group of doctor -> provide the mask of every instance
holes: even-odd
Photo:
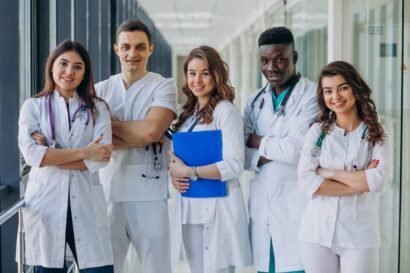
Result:
[[[233,102],[235,95],[234,88],[230,85],[228,67],[216,50],[205,45],[191,50],[183,66],[185,81],[182,91],[188,99],[177,117],[175,82],[147,70],[147,63],[154,49],[149,29],[141,21],[126,21],[118,27],[114,49],[121,63],[121,72],[95,85],[89,55],[80,43],[68,40],[61,43],[49,56],[45,71],[45,85],[41,92],[23,104],[19,121],[19,147],[28,165],[32,166],[27,185],[23,218],[25,237],[25,261],[41,273],[66,273],[65,254],[68,246],[81,273],[124,273],[124,261],[130,244],[136,249],[144,273],[171,273],[171,260],[176,262],[186,256],[192,273],[233,273],[236,267],[253,266],[259,272],[289,272],[328,273],[377,272],[379,239],[378,222],[368,193],[381,192],[387,180],[386,137],[370,97],[371,90],[353,66],[344,62],[335,62],[326,66],[320,74],[318,86],[295,72],[298,58],[292,34],[286,27],[277,27],[266,30],[258,37],[261,70],[269,83],[249,98],[243,118]],[[203,166],[188,166],[170,150],[170,141],[162,136],[170,126],[176,131],[222,130],[223,160]],[[190,198],[177,195],[171,235],[168,214],[168,173],[176,190],[186,192],[197,177],[227,181],[227,197],[209,198]],[[239,178],[244,168],[256,172],[250,184],[249,215],[248,219]]]

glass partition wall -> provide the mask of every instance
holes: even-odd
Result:
[[[402,127],[401,123],[402,113],[402,89],[401,70],[402,60],[401,56],[402,48],[402,3],[398,0],[373,0],[359,1],[349,0],[343,2],[343,18],[352,18],[343,22],[343,58],[357,66],[373,90],[373,96],[381,119],[389,136],[388,143],[391,148],[390,155],[391,165],[389,185],[384,193],[375,197],[381,227],[380,272],[398,272],[399,258],[399,242],[401,178],[402,154],[401,137]],[[400,272],[409,272],[407,269]]]

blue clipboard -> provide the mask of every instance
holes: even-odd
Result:
[[[173,146],[175,155],[183,160],[184,163],[188,166],[201,166],[215,163],[223,160],[222,147],[222,130],[209,130],[207,131],[183,132],[177,132],[172,135]],[[227,196],[227,187],[225,181],[199,178],[197,181],[190,181],[190,188],[181,196],[196,198],[206,198]]]

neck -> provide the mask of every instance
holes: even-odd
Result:
[[[296,78],[296,74],[297,76],[296,72],[295,74],[291,76],[289,80],[281,86],[272,87],[273,91],[274,91],[276,96],[278,96],[291,85]]]
[[[336,116],[336,125],[343,129],[347,132],[351,132],[353,131],[360,125],[361,121],[358,116],[356,111],[354,111],[354,112],[346,114],[340,114]]]
[[[124,84],[126,90],[137,81],[144,77],[148,72],[149,71],[145,70],[137,73],[131,73],[126,71],[122,71],[121,74],[122,80]]]
[[[68,102],[69,98],[73,97],[73,95],[75,91],[76,90],[58,90],[57,88],[57,92],[61,95],[59,96],[62,96],[66,102],[67,100]]]
[[[200,110],[206,106],[209,101],[209,97],[204,98],[202,97],[200,98],[198,98],[198,110]]]

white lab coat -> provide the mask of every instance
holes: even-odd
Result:
[[[380,246],[379,225],[375,208],[371,200],[371,193],[377,193],[382,192],[388,179],[387,138],[383,144],[375,144],[373,151],[369,153],[370,142],[363,140],[364,149],[360,150],[361,137],[366,124],[362,122],[360,126],[352,132],[346,134],[342,128],[332,125],[330,132],[323,141],[320,155],[316,157],[312,156],[311,152],[321,132],[321,123],[314,123],[308,133],[302,151],[298,169],[300,186],[310,199],[303,216],[301,223],[299,236],[300,240],[318,244],[328,247],[337,247],[358,249],[367,248],[374,248]],[[372,159],[379,159],[378,168],[368,169],[365,172],[369,187],[370,193],[364,193],[338,197],[317,195],[313,195],[323,182],[324,178],[316,174],[316,169],[320,167],[330,169],[352,171],[355,164],[358,170],[365,170]]]
[[[68,199],[70,198],[71,211],[73,220],[73,227],[79,268],[99,267],[113,264],[109,227],[104,196],[97,171],[106,164],[85,160],[88,170],[65,170],[54,166],[40,167],[42,159],[48,147],[36,144],[30,135],[35,131],[41,131],[49,143],[51,136],[47,95],[40,98],[29,98],[23,105],[20,112],[18,140],[20,149],[28,165],[32,166],[25,194],[25,207],[23,211],[23,220],[25,236],[26,261],[27,265],[38,265],[54,268],[63,268],[65,256],[65,239]],[[87,146],[93,139],[102,134],[104,139],[99,143],[111,143],[111,125],[109,112],[104,102],[96,100],[98,114],[94,120],[90,113],[89,123],[85,126],[86,116],[85,111],[80,111],[80,116],[76,118],[69,132],[67,109],[64,99],[55,90],[51,96],[57,142],[64,148],[77,148]],[[79,98],[76,92],[73,98],[68,99],[71,118],[79,104]]]
[[[216,106],[213,113],[213,121],[209,124],[197,124],[192,131],[215,130],[222,129],[223,156],[223,160],[216,164],[222,176],[222,181],[227,181],[228,189],[228,196],[219,198],[191,198],[202,203],[206,212],[203,237],[205,249],[204,256],[205,273],[214,272],[231,265],[238,266],[247,266],[251,265],[251,256],[248,232],[248,224],[242,190],[239,182],[239,178],[243,170],[244,155],[243,138],[243,124],[240,113],[236,107],[231,103],[227,101],[221,101]],[[173,262],[178,262],[183,258],[182,229],[183,215],[182,206],[182,199],[181,195],[177,193],[175,203],[175,213],[173,221],[172,251],[171,252]],[[189,126],[186,124],[180,131],[187,131]]]
[[[276,272],[282,272],[302,270],[303,268],[299,255],[298,229],[300,219],[308,198],[298,189],[297,168],[301,148],[310,124],[318,114],[318,106],[316,100],[316,85],[312,82],[305,78],[301,78],[291,94],[285,107],[285,115],[278,117],[274,114],[271,94],[268,90],[257,99],[252,107],[252,102],[260,90],[256,91],[249,99],[244,113],[245,127],[245,139],[254,127],[256,134],[263,136],[259,149],[246,148],[245,169],[255,170],[255,176],[250,183],[250,191],[249,206],[252,250],[254,267],[258,271],[267,272],[269,267],[270,245],[270,238],[274,249]],[[258,169],[257,165],[260,155],[272,160]],[[265,104],[260,108],[261,99]]]
[[[108,166],[100,171],[101,180],[104,186],[105,193],[108,200],[116,202],[127,201],[146,201],[163,200],[168,198],[168,171],[167,169],[169,157],[166,152],[169,150],[169,140],[164,138],[164,146],[160,155],[162,169],[156,172],[153,167],[153,152],[151,146],[147,152],[145,147],[137,147],[113,152],[113,157]],[[150,72],[127,89],[126,90],[120,74],[117,74],[104,81],[97,84],[96,89],[97,95],[104,99],[109,105],[113,120],[130,121],[145,119],[151,107],[164,107],[176,112],[175,99],[176,101],[176,88],[174,80],[165,78],[158,74]],[[151,179],[143,178],[142,174],[153,176],[158,175],[161,179]]]

